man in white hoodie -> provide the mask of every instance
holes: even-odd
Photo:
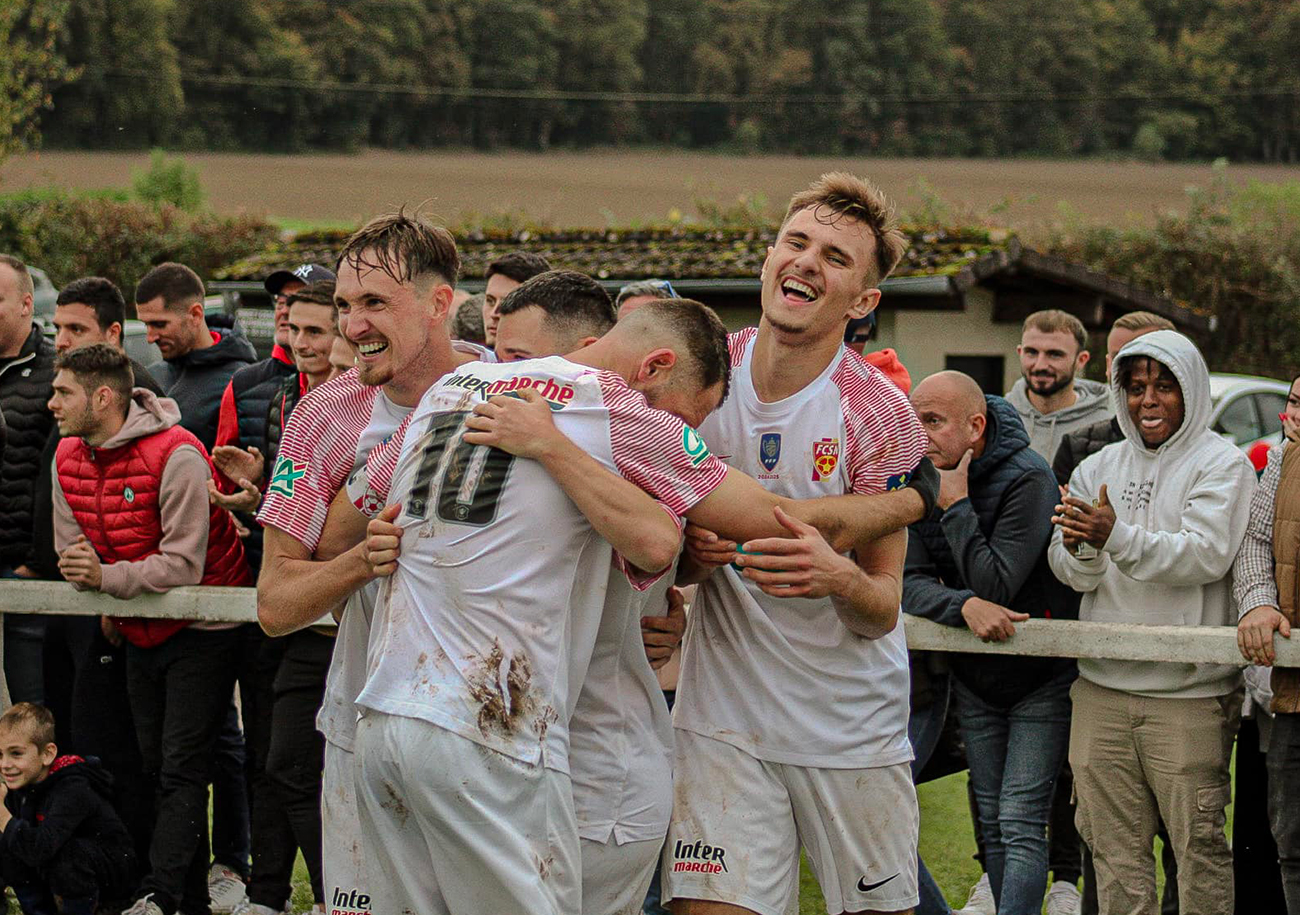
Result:
[[[1137,338],[1120,351],[1111,383],[1117,417],[1126,438],[1085,459],[1074,471],[1063,505],[1058,506],[1049,562],[1060,579],[1083,594],[1080,619],[1148,625],[1223,626],[1235,622],[1229,572],[1246,530],[1255,476],[1243,453],[1207,428],[1211,406],[1207,367],[1191,340],[1173,331],[1159,331]],[[1233,911],[1232,855],[1224,833],[1225,810],[1230,798],[1229,759],[1240,713],[1242,679],[1238,668],[1220,665],[1080,659],[1074,701],[1069,758],[1075,774],[1079,831],[1094,853],[1101,915],[1157,911],[1153,841],[1158,815],[1166,822],[1178,863],[1181,915]]]

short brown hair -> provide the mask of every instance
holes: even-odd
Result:
[[[1164,317],[1148,311],[1133,311],[1125,314],[1116,319],[1112,325],[1112,330],[1144,331],[1149,330],[1176,330],[1173,322]]]
[[[124,400],[129,402],[134,384],[134,374],[129,358],[123,351],[107,344],[97,343],[68,350],[56,356],[54,363],[55,371],[66,370],[75,375],[88,392],[96,390],[101,386],[107,386]]]
[[[408,216],[402,209],[395,213],[375,217],[355,232],[347,241],[336,262],[336,269],[345,262],[357,270],[363,267],[380,270],[399,283],[413,283],[432,273],[454,288],[459,273],[460,261],[454,237],[447,229],[432,224],[418,216]]]
[[[653,301],[640,308],[618,324],[644,322],[646,326],[665,329],[684,345],[677,355],[687,357],[701,389],[707,389],[721,382],[723,402],[729,393],[731,366],[726,327],[716,313],[698,301],[682,298]]]
[[[34,282],[27,266],[20,258],[7,254],[0,254],[0,264],[9,266],[16,274],[18,279],[20,294],[34,297]]]
[[[1052,333],[1067,332],[1073,335],[1080,351],[1086,347],[1087,339],[1087,334],[1083,324],[1078,318],[1064,311],[1057,309],[1050,309],[1036,312],[1029,315],[1025,320],[1022,327],[1022,334],[1032,328],[1044,333]]]
[[[782,228],[797,212],[805,209],[828,210],[831,215],[822,221],[832,224],[842,218],[852,218],[871,230],[875,241],[875,270],[870,272],[870,284],[875,287],[895,269],[910,245],[907,237],[898,226],[895,208],[882,191],[869,181],[845,172],[825,173],[811,185],[791,198],[782,224]]]
[[[38,748],[43,748],[49,744],[55,743],[56,734],[54,717],[47,707],[29,702],[20,702],[15,704],[0,715],[0,731],[22,728]]]
[[[196,302],[202,303],[205,295],[204,285],[197,273],[187,266],[179,263],[167,262],[152,268],[139,282],[135,291],[135,304],[147,303],[161,296],[165,308],[170,311],[184,310]]]

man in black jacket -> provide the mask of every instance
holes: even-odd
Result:
[[[33,321],[33,282],[23,261],[0,253],[0,407],[7,430],[7,445],[0,463],[0,577],[35,577],[27,562],[32,544],[34,489],[40,465],[40,457],[54,423],[46,404],[51,394],[55,348]],[[43,701],[40,659],[44,632],[44,618],[33,614],[7,614],[4,619],[4,668],[12,701]]]
[[[983,395],[974,380],[958,372],[941,372],[924,380],[912,392],[912,402],[930,439],[929,458],[941,471],[939,503],[929,517],[911,525],[904,578],[903,611],[954,626],[967,626],[984,641],[1003,641],[1014,633],[1016,622],[1044,616],[1061,602],[1055,597],[1060,587],[1048,566],[1045,553],[1052,533],[1050,517],[1059,495],[1049,467],[1034,451],[1015,408],[1001,397]],[[1073,660],[957,654],[952,659],[954,697],[979,813],[979,828],[985,844],[985,864],[998,912],[1040,912],[1046,888],[1048,857],[1046,830],[1055,780],[1067,748],[1070,717],[1069,689],[1078,672]]]
[[[181,425],[199,438],[210,453],[215,443],[221,397],[227,384],[238,369],[256,361],[256,351],[233,321],[222,316],[207,320],[204,311],[204,285],[196,273],[182,264],[164,263],[150,270],[136,287],[135,294],[137,315],[148,329],[147,339],[158,346],[164,361],[149,368],[166,395],[176,401],[181,411]]]

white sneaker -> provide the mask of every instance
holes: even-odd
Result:
[[[165,915],[161,907],[152,901],[152,894],[149,894],[138,900],[126,910],[123,910],[122,915]]]
[[[965,906],[952,914],[954,915],[996,915],[996,905],[987,874],[983,874],[980,879],[972,888]]]
[[[237,873],[223,865],[214,863],[210,869],[208,880],[208,888],[211,901],[210,906],[212,915],[233,915],[237,906],[246,901],[246,885]]]
[[[236,905],[231,911],[230,915],[281,915],[281,913],[270,907],[258,904],[253,904],[246,898]]]
[[[1066,881],[1058,880],[1053,883],[1046,896],[1046,915],[1079,915],[1081,904],[1081,897],[1076,885]]]

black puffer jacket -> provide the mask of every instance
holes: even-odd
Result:
[[[94,868],[100,887],[108,897],[128,893],[135,877],[136,863],[133,842],[113,804],[112,778],[94,757],[64,756],[56,759],[44,781],[9,793],[3,802],[13,816],[0,838],[0,858],[4,861],[5,878],[10,882],[42,882],[59,854],[73,854]]]
[[[34,325],[18,356],[0,363],[0,406],[7,432],[4,452],[0,459],[0,569],[12,568],[25,562],[31,547],[33,498],[40,457],[53,426],[53,418],[46,405],[51,395],[55,349],[52,341],[45,338],[38,326]]]
[[[970,463],[968,481],[969,497],[944,510],[937,507],[929,517],[910,526],[904,581],[903,611],[954,626],[966,626],[960,610],[969,597],[978,597],[1037,618],[1067,616],[1072,603],[1048,566],[1046,554],[1052,531],[1050,519],[1059,495],[1047,462],[1030,448],[1029,438],[1015,409],[1003,398],[989,395],[985,450]],[[1075,664],[1071,659],[1061,659],[958,654],[952,657],[953,672],[963,684],[994,705],[1008,705]]]
[[[232,318],[223,315],[208,317],[209,327],[219,336],[215,346],[192,351],[181,356],[154,364],[148,368],[168,396],[176,401],[181,411],[181,426],[197,436],[210,453],[215,443],[220,405],[224,390],[236,370],[257,360],[256,351]]]
[[[1106,446],[1123,440],[1124,436],[1117,419],[1113,418],[1097,423],[1067,435],[1063,438],[1053,459],[1052,468],[1058,483],[1063,486],[1067,485],[1074,470],[1082,460]]]
[[[297,376],[297,370],[292,358],[283,347],[276,345],[270,357],[239,369],[230,380],[237,422],[238,441],[230,442],[244,448],[254,446],[264,450],[268,409],[273,400],[277,399],[287,378]]]

